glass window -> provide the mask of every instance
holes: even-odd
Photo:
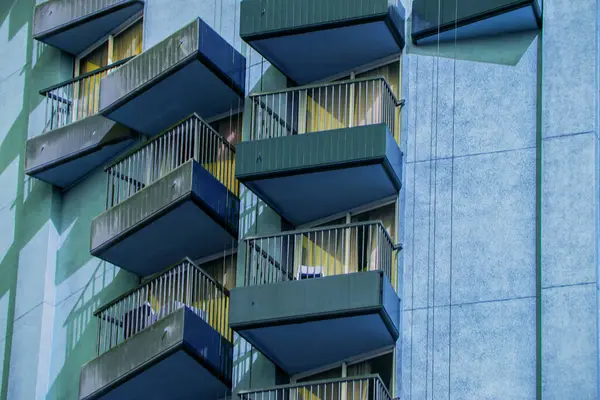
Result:
[[[143,24],[143,20],[139,20],[119,34],[114,37],[113,48],[113,53],[111,59],[113,63],[124,59],[130,57],[140,54],[142,50]]]
[[[119,34],[113,39],[109,38],[104,42],[87,54],[81,57],[76,60],[75,76],[81,76],[98,70],[130,56],[139,54],[142,49],[142,20],[139,20]],[[79,79],[72,86],[73,105],[70,112],[73,112],[72,121],[79,120],[98,113],[99,103],[99,87],[100,79],[111,71],[106,69],[101,72]],[[111,50],[111,40],[113,45]]]
[[[211,123],[211,127],[231,144],[235,146],[241,140],[243,121],[243,113],[241,112],[218,120]]]
[[[142,50],[143,20],[139,20],[114,37],[113,39],[112,54],[109,44],[110,38],[89,53],[79,59],[79,65],[78,74],[81,75],[88,73],[129,57],[140,54]]]
[[[383,355],[369,359],[353,365],[348,365],[347,370],[347,377],[355,377],[373,374],[378,374],[382,380],[387,389],[390,390],[392,382],[393,358],[393,352],[390,352]]]
[[[109,56],[108,51],[108,42],[104,43],[85,56],[80,59],[79,64],[79,75],[85,74],[108,65]]]
[[[351,221],[352,222],[382,221],[385,228],[392,239],[394,239],[395,233],[395,203],[391,203],[384,206],[377,208],[358,214],[352,216]]]
[[[235,286],[237,261],[237,253],[223,257],[220,257],[216,259],[199,265],[200,267],[214,279],[229,290]]]

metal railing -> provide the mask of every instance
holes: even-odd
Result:
[[[125,154],[106,167],[107,179],[106,209],[113,207],[192,159],[199,163],[235,195],[239,196],[239,183],[235,178],[235,148],[197,115],[194,114],[183,121],[147,142]]]
[[[392,397],[379,376],[380,375],[368,375],[366,376],[341,378],[278,386],[266,389],[242,391],[238,393],[239,400],[392,400]]]
[[[59,128],[71,123],[99,113],[99,109],[100,79],[107,75],[127,62],[134,57],[130,57],[69,80],[40,91],[40,94],[45,97],[45,108],[46,124],[44,132]]]
[[[143,284],[107,304],[93,313],[98,322],[97,337],[97,355],[101,355],[136,334],[183,307],[187,307],[206,322],[226,339],[233,344],[233,334],[228,325],[229,293],[230,292],[187,258],[181,262],[156,275]]]
[[[357,223],[285,232],[268,236],[250,237],[245,239],[246,255],[244,286],[248,286],[345,274],[374,270],[382,270],[395,287],[395,280],[393,264],[394,256],[394,248],[392,239],[381,222],[373,222]]]
[[[396,138],[396,109],[400,104],[384,77],[376,78],[366,78],[300,87],[251,95],[250,140],[256,140],[314,132],[357,126],[385,123]]]

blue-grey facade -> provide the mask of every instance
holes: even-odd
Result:
[[[333,7],[340,1],[300,2],[296,0],[103,0],[91,8],[76,8],[80,0],[16,1],[0,4],[0,272],[0,400],[99,398],[103,396],[164,396],[257,399],[271,395],[323,397],[310,386],[330,388],[334,399],[595,399],[599,398],[600,82],[600,6],[596,0],[481,1],[482,12],[475,16],[458,7],[461,0],[372,0],[373,9]],[[39,92],[71,80],[99,40],[113,40],[132,22],[143,20],[141,52],[98,80],[98,98],[90,117],[109,127],[99,137],[77,128],[87,119],[63,121],[55,130],[52,98]],[[195,269],[219,290],[219,296],[196,294]],[[47,136],[68,141],[55,153],[38,154]],[[208,129],[194,130],[184,121],[192,112]],[[147,385],[161,382],[178,390],[147,391]],[[199,141],[208,130],[220,138],[216,145]],[[327,351],[319,351],[319,337],[327,334]],[[187,43],[181,29],[192,29],[193,44]],[[138,202],[128,214],[118,215],[119,208]],[[162,285],[179,290],[176,295],[163,295]],[[106,235],[94,239],[100,222]],[[181,258],[195,267],[178,268]],[[119,309],[131,299],[138,306]]]

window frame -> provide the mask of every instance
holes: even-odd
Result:
[[[74,66],[73,73],[74,79],[80,75],[80,68],[81,60],[100,47],[108,42],[108,56],[107,65],[111,65],[113,63],[114,55],[114,38],[125,31],[132,26],[142,20],[142,46],[145,29],[143,11],[140,11],[125,22],[116,28],[107,35],[83,51],[74,58]]]

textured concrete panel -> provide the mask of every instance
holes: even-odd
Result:
[[[451,160],[445,159],[430,163],[426,162],[411,163],[406,165],[407,172],[405,178],[406,200],[405,219],[404,266],[404,309],[419,308],[433,305],[435,300],[435,306],[449,305],[450,291],[450,249],[451,225],[450,221],[451,205]]]
[[[432,123],[434,112],[433,107],[435,103],[434,93],[434,77],[436,61],[434,58],[414,55],[407,55],[410,59],[409,64],[408,79],[409,95],[406,106],[408,109],[408,121],[406,121],[408,126],[406,156],[408,162],[427,160],[435,156],[431,144],[431,134],[434,127]]]
[[[595,199],[597,195],[595,185],[595,137],[593,133],[544,139],[543,148],[543,186],[542,243],[543,287],[595,282],[596,278],[595,245],[596,237],[595,214]]]
[[[535,299],[519,299],[507,301],[473,304],[452,307],[452,324],[451,343],[452,349],[450,398],[456,400],[470,399],[527,400],[534,399],[536,387],[535,373],[536,369],[535,346]]]
[[[148,49],[190,22],[192,18],[199,17],[206,22],[236,49],[240,51],[242,42],[239,36],[239,0],[208,1],[186,0],[178,0],[174,2],[170,0],[147,0],[144,16],[145,21],[144,42],[144,50]]]
[[[412,369],[412,340],[411,336],[412,332],[412,319],[413,311],[402,311],[402,332],[401,339],[397,342],[401,344],[402,348],[401,369],[401,376],[397,376],[397,381],[400,381],[400,390],[398,393],[399,397],[403,399],[410,399],[411,391],[412,377],[411,373]]]
[[[455,161],[454,194],[452,304],[480,301],[503,299],[535,295],[535,150],[521,150],[460,158]]]
[[[437,308],[422,309],[404,312],[403,346],[402,385],[401,398],[406,400],[429,399],[448,399],[449,392],[450,332],[450,307],[435,307]]]
[[[543,399],[548,400],[558,400],[567,399],[590,400],[598,398],[597,387],[597,308],[595,284],[588,285],[561,287],[543,290],[543,311],[542,315],[543,351],[542,367],[543,387]]]
[[[426,382],[428,382],[428,376],[430,372],[430,366],[428,363],[428,350],[431,343],[428,333],[428,315],[426,309],[412,311],[412,319],[410,327],[406,325],[402,328],[406,330],[410,329],[409,337],[405,339],[410,347],[410,354],[406,355],[410,358],[410,367],[403,372],[411,377],[408,378],[409,383],[408,387],[403,389],[408,395],[407,399],[426,399]]]
[[[543,137],[549,137],[572,133],[588,132],[594,130],[595,108],[595,84],[597,43],[596,42],[596,16],[597,0],[544,0],[544,8],[543,47],[545,55],[543,65]]]
[[[516,66],[509,66],[463,61],[458,61],[456,67],[455,155],[465,155],[524,148],[535,146],[536,126],[537,40],[532,43]],[[446,79],[453,80],[451,76]]]
[[[454,154],[457,156],[524,148],[535,146],[536,122],[537,40],[534,40],[516,66],[436,58],[427,56],[409,55],[407,79],[408,91],[408,124],[406,157],[408,162],[448,157],[452,156],[452,140],[454,134]]]

